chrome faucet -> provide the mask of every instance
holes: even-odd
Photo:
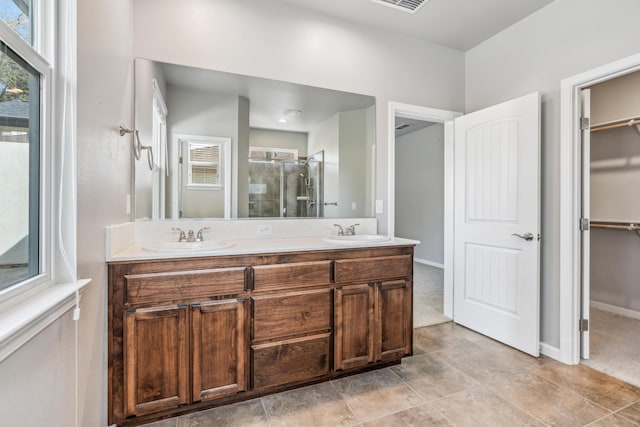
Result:
[[[177,231],[180,233],[179,236],[179,242],[186,242],[187,240],[185,233],[185,231],[179,228],[172,228],[173,231]]]
[[[355,236],[356,234],[355,227],[361,225],[359,224],[354,224],[346,228],[346,230],[345,234],[349,236]]]
[[[195,242],[196,240],[195,234],[193,230],[189,230],[187,234],[186,242]]]
[[[197,233],[196,238],[195,242],[196,241],[200,242],[204,240],[202,232],[205,231],[212,229],[209,227],[202,227]]]
[[[338,224],[334,224],[334,226],[338,227],[338,236],[343,236],[345,235],[344,230],[342,226]]]

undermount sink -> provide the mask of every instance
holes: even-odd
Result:
[[[153,252],[200,252],[213,251],[227,248],[233,246],[233,242],[218,240],[210,240],[212,241],[188,242],[170,242],[150,243],[143,246],[143,250]]]
[[[329,243],[346,244],[352,244],[375,243],[382,242],[390,240],[390,236],[382,235],[346,235],[342,236],[334,236],[323,239]]]

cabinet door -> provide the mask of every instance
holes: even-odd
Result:
[[[410,281],[401,280],[378,283],[377,288],[376,317],[376,360],[386,361],[399,358],[412,353],[412,287]]]
[[[124,338],[124,372],[125,416],[140,415],[178,407],[188,402],[188,382],[187,307],[183,304],[170,306],[130,310],[125,313]]]
[[[234,394],[240,391],[246,390],[247,379],[245,370],[247,357],[247,332],[245,325],[247,311],[246,307],[247,301],[242,300],[230,300],[214,301],[192,305],[192,397],[193,401],[207,400]]]
[[[374,343],[375,330],[374,325],[375,320],[374,311],[374,289],[372,285],[361,284],[345,286],[335,290],[335,326],[334,365],[336,370],[353,368],[367,365],[375,360]]]

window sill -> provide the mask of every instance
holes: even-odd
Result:
[[[195,190],[199,191],[202,190],[206,190],[211,191],[209,190],[218,191],[223,190],[223,186],[217,185],[194,184],[189,184],[185,187],[190,190]]]
[[[75,293],[77,288],[82,292],[91,279],[85,279],[72,283],[54,284],[49,286],[1,313],[0,314],[0,362],[1,362],[49,325],[62,316],[75,305]]]

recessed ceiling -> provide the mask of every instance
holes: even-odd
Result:
[[[300,7],[354,22],[423,39],[447,47],[463,51],[468,50],[552,2],[554,0],[428,0],[414,15],[367,0],[278,0],[294,7]]]

